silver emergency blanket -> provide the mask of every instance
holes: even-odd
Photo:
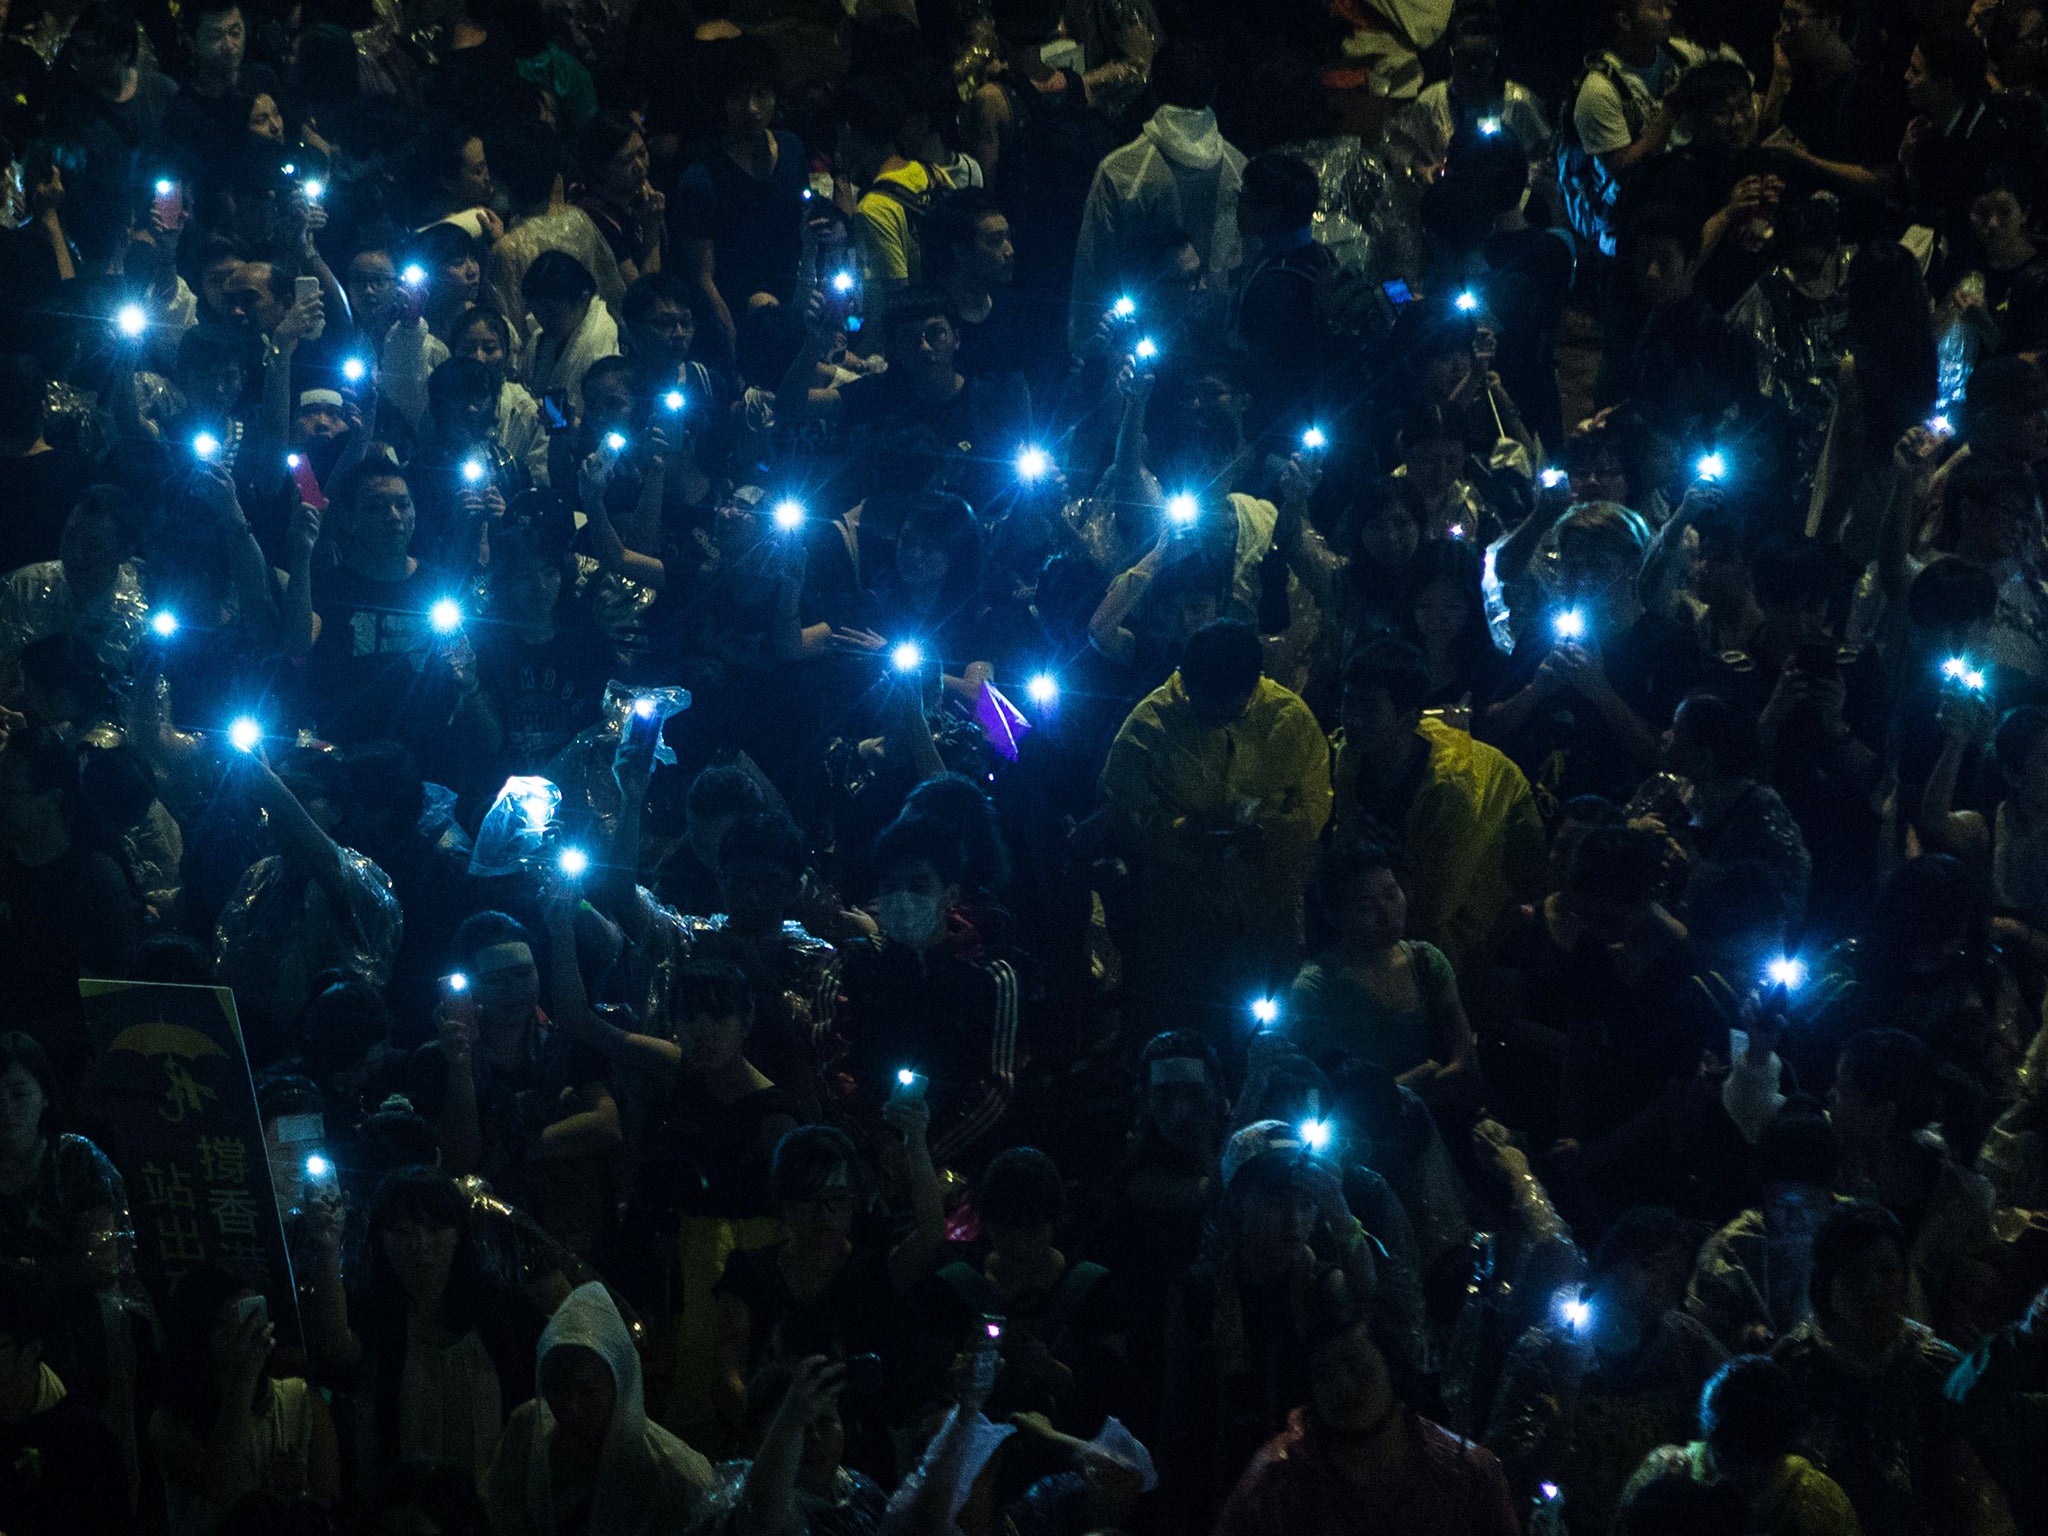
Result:
[[[1275,151],[1306,165],[1316,176],[1320,193],[1311,226],[1312,239],[1330,249],[1342,266],[1378,280],[1420,272],[1420,240],[1398,206],[1391,177],[1379,157],[1368,151],[1356,136],[1346,135],[1282,145]]]
[[[546,777],[559,787],[562,798],[558,814],[564,830],[586,834],[595,827],[608,838],[616,832],[620,801],[613,766],[627,715],[645,704],[659,730],[671,715],[690,707],[690,690],[678,687],[635,689],[616,679],[608,681],[599,723],[578,734],[548,765]],[[664,743],[656,748],[656,761],[674,765],[674,751]]]
[[[289,1019],[310,995],[314,976],[333,969],[380,989],[389,983],[402,936],[402,913],[388,877],[370,858],[341,846],[348,910],[339,912],[320,883],[288,869],[282,855],[265,856],[248,869],[217,920],[214,948],[216,978],[233,989],[242,1009],[275,1019]]]

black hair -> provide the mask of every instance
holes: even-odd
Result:
[[[1198,110],[1212,106],[1220,83],[1220,62],[1212,48],[1177,32],[1160,49],[1153,62],[1150,82],[1153,95],[1160,104]]]
[[[875,837],[873,866],[879,877],[916,862],[928,862],[946,887],[964,887],[969,861],[954,827],[930,817],[906,814],[898,816]]]
[[[1952,549],[1965,522],[1962,508],[1984,506],[2000,500],[2017,497],[2032,502],[2038,498],[2038,483],[2029,465],[1980,452],[1963,457],[1947,475],[1943,491],[1945,541]]]
[[[1259,683],[1263,666],[1263,653],[1256,630],[1239,620],[1221,619],[1206,626],[1189,638],[1181,658],[1179,672],[1185,690],[1214,698],[1234,698],[1250,693]]]
[[[1652,900],[1665,884],[1664,850],[1655,832],[1622,824],[1594,826],[1585,832],[1574,849],[1565,878],[1565,892],[1578,896],[1631,904]]]
[[[312,1070],[325,1075],[355,1067],[373,1049],[392,1040],[394,1018],[377,989],[359,978],[327,972],[326,982],[302,1004],[288,1032]]]
[[[943,319],[953,326],[951,304],[945,295],[934,289],[919,288],[907,290],[891,297],[883,328],[884,352],[893,358],[904,355],[902,336],[905,331],[922,326],[934,319]]]
[[[1623,1212],[1592,1253],[1587,1272],[1590,1280],[1604,1279],[1627,1267],[1676,1273],[1682,1286],[1701,1240],[1694,1226],[1666,1207],[1635,1207]]]
[[[1752,83],[1746,66],[1733,58],[1709,58],[1687,69],[1680,77],[1672,93],[1672,107],[1680,117],[1695,115],[1739,93],[1747,97],[1752,91]]]
[[[1384,689],[1395,712],[1402,715],[1422,709],[1429,691],[1427,668],[1420,651],[1405,640],[1384,636],[1370,641],[1354,653],[1344,668],[1343,687],[1347,694],[1362,693],[1369,689]]]
[[[909,109],[901,93],[891,81],[875,76],[848,79],[833,97],[834,114],[857,135],[868,142],[896,147]]]
[[[1700,256],[1703,233],[1703,220],[1698,213],[1688,208],[1670,204],[1649,204],[1628,215],[1622,225],[1619,242],[1624,260],[1633,261],[1635,251],[1647,242],[1663,239],[1675,243],[1688,263],[1698,262]]]
[[[381,480],[396,480],[407,485],[409,494],[409,479],[406,470],[389,458],[374,453],[339,473],[325,489],[330,505],[345,514],[353,512],[358,498],[371,482]]]
[[[1871,460],[1889,463],[1890,448],[1908,428],[1926,419],[1935,408],[1938,365],[1929,294],[1915,258],[1895,242],[1871,241],[1861,245],[1850,262],[1841,290],[1846,312],[1845,344],[1856,357],[1856,379],[1865,399],[1865,438]]]
[[[472,357],[452,356],[446,358],[433,369],[427,380],[430,413],[469,400],[496,400],[497,392],[488,367]]]
[[[1003,41],[1020,45],[1041,45],[1057,37],[1062,15],[1062,0],[993,0],[992,10],[996,31]]]
[[[539,123],[512,121],[493,131],[487,151],[495,182],[502,186],[515,209],[544,204],[550,197],[556,177],[567,169],[564,148],[556,132]]]
[[[702,769],[691,782],[685,796],[687,814],[695,820],[757,813],[767,809],[768,800],[757,780],[743,769],[728,764],[713,764]]]
[[[1283,227],[1289,231],[1308,227],[1320,202],[1320,185],[1314,172],[1300,160],[1288,154],[1269,152],[1252,157],[1244,166],[1239,196],[1241,203],[1248,201],[1272,210]]]
[[[1966,92],[1981,87],[1985,75],[1986,61],[1982,45],[1974,34],[1961,25],[1932,27],[1920,33],[1915,46],[1922,56],[1929,76],[1949,82]]]
[[[1832,1130],[1821,1107],[1809,1100],[1802,1105],[1789,1102],[1766,1126],[1757,1143],[1759,1179],[1764,1187],[1776,1183],[1815,1185],[1832,1191],[1839,1173],[1839,1151]]]
[[[1836,1076],[1853,1080],[1858,1094],[1876,1104],[1889,1104],[1895,1109],[1894,1136],[1905,1136],[1931,1125],[1939,1112],[1940,1094],[1936,1056],[1921,1039],[1898,1028],[1867,1029],[1850,1037],[1840,1055]]]
[[[1824,1220],[1814,1241],[1809,1282],[1809,1298],[1816,1318],[1825,1326],[1834,1320],[1833,1286],[1843,1271],[1866,1253],[1888,1241],[1903,1259],[1910,1250],[1905,1230],[1897,1216],[1872,1200],[1837,1201]]]
[[[1767,540],[1758,546],[1751,557],[1752,585],[1759,603],[1773,606],[1808,607],[1832,598],[1839,588],[1839,547],[1803,537],[1783,537]]]
[[[212,1426],[219,1409],[219,1372],[211,1356],[213,1334],[226,1304],[236,1296],[258,1289],[216,1261],[206,1260],[187,1270],[175,1283],[162,1308],[163,1333],[161,1407],[174,1418],[203,1435]]]
[[[379,1181],[369,1207],[367,1233],[370,1262],[370,1312],[382,1329],[402,1328],[408,1303],[405,1292],[382,1249],[382,1235],[400,1222],[453,1231],[457,1233],[455,1256],[439,1311],[442,1325],[457,1335],[466,1332],[477,1319],[479,1309],[489,1304],[488,1284],[480,1264],[475,1242],[473,1205],[453,1176],[437,1167],[414,1165],[395,1168]]]
[[[956,835],[967,858],[966,884],[981,891],[996,892],[1009,883],[1012,865],[997,812],[982,784],[964,774],[949,772],[932,775],[913,788],[903,804],[902,815],[924,817],[943,824]]]
[[[457,338],[477,324],[483,324],[492,330],[509,361],[514,350],[509,322],[495,308],[481,305],[469,305],[457,318],[450,334]]]
[[[420,216],[447,203],[449,185],[461,177],[463,153],[469,141],[482,139],[478,130],[467,122],[441,117],[413,125],[404,162],[404,184],[409,205]]]
[[[1754,779],[1764,770],[1762,742],[1754,716],[1712,692],[1696,691],[1687,695],[1678,706],[1686,715],[1687,730],[1713,759],[1716,772],[1727,779]]]
[[[690,296],[682,280],[673,273],[663,270],[644,274],[626,289],[621,306],[621,315],[628,325],[637,325],[644,322],[656,304],[665,300],[675,303],[686,311],[690,310]]]
[[[1306,913],[1309,926],[1309,946],[1311,953],[1331,943],[1337,935],[1336,914],[1341,910],[1355,881],[1374,870],[1385,869],[1400,877],[1400,862],[1391,844],[1369,838],[1352,838],[1327,845],[1317,862],[1307,894]]]
[[[977,237],[977,227],[985,219],[1004,216],[1004,210],[984,188],[965,188],[948,196],[933,207],[927,216],[920,248],[924,262],[936,279],[948,277],[957,265],[959,248],[972,244]]]
[[[1925,630],[1952,631],[1980,621],[1988,621],[1996,611],[1998,596],[1997,580],[1988,569],[1964,560],[1948,559],[1931,561],[1915,575],[1907,593],[1907,615],[1913,626]]]
[[[577,158],[581,172],[586,182],[592,181],[633,137],[644,137],[641,128],[629,113],[613,109],[599,112],[584,129],[577,142]]]
[[[715,104],[722,104],[728,97],[760,87],[777,88],[781,71],[775,48],[761,37],[744,36],[715,39],[702,44],[697,57],[697,75],[706,99]]]
[[[56,1070],[43,1046],[32,1036],[19,1029],[0,1033],[0,1077],[20,1066],[36,1082],[45,1100],[45,1106],[38,1127],[46,1141],[53,1139],[60,1121],[61,1098]]]
[[[756,1013],[756,993],[745,972],[735,965],[711,960],[694,959],[685,961],[677,967],[670,1003],[670,1015],[678,1020],[710,1015],[715,1018],[738,1017],[751,1029]]]
[[[1748,1509],[1740,1488],[1728,1479],[1703,1484],[1689,1472],[1664,1472],[1629,1490],[1616,1513],[1611,1536],[1723,1536],[1746,1528]]]
[[[1065,1213],[1065,1191],[1059,1170],[1049,1155],[1034,1147],[1012,1147],[996,1155],[986,1166],[976,1190],[976,1208],[985,1219],[1007,1226],[1023,1226],[1057,1223]]]
[[[450,945],[451,952],[466,962],[471,962],[483,950],[497,945],[511,943],[532,944],[532,936],[526,927],[509,914],[499,911],[487,910],[473,914],[462,922],[456,931]]]
[[[588,269],[578,260],[563,250],[543,250],[529,265],[522,279],[521,298],[530,308],[535,301],[568,303],[595,296],[597,290],[595,281]]]
[[[831,1125],[800,1125],[783,1134],[774,1151],[770,1173],[770,1194],[774,1202],[780,1205],[813,1198],[834,1185],[833,1173],[844,1169],[846,1190],[852,1194],[859,1186],[861,1168],[858,1151],[847,1133]]]
[[[1702,862],[1694,869],[1685,887],[1685,921],[1689,936],[1706,946],[1751,937],[1764,928],[1781,932],[1787,920],[1786,902],[1781,885],[1769,866],[1757,858]]]
[[[1722,1469],[1761,1467],[1793,1451],[1800,1419],[1799,1389],[1787,1370],[1766,1355],[1746,1354],[1735,1357],[1720,1368],[1703,1389],[1699,1409],[1700,1432]]]
[[[2027,705],[2008,711],[1998,724],[1993,743],[1994,756],[2001,773],[2016,784],[2024,772],[2027,760],[2048,730],[2048,709],[2038,705]]]

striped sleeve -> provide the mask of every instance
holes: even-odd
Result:
[[[994,1004],[991,1031],[989,1071],[982,1096],[967,1106],[961,1118],[932,1147],[933,1160],[941,1165],[991,1130],[1005,1113],[1014,1094],[1016,1047],[1018,1027],[1018,983],[1014,970],[1007,962],[997,961],[983,967],[994,983]]]

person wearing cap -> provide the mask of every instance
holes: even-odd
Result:
[[[1514,1536],[1521,1530],[1506,1478],[1493,1454],[1416,1412],[1391,1351],[1383,1348],[1369,1324],[1340,1312],[1321,1319],[1308,1350],[1308,1390],[1306,1402],[1290,1411],[1285,1428],[1262,1447],[1223,1506],[1214,1536],[1282,1536],[1286,1533],[1335,1531],[1355,1527],[1359,1509],[1372,1509],[1371,1531],[1386,1536]]]
[[[1185,1018],[1190,1000],[1209,1004],[1268,978],[1289,976],[1299,958],[1301,905],[1317,837],[1330,816],[1331,798],[1327,741],[1308,706],[1291,691],[1261,674],[1261,642],[1249,625],[1225,620],[1210,625],[1189,639],[1176,673],[1134,708],[1114,739],[1099,781],[1106,807],[1138,864],[1137,933],[1127,955],[1131,988],[1140,1005]],[[1226,1016],[1201,1019],[1194,1025],[1212,1040],[1223,1039],[1238,1016],[1234,1008]]]
[[[1378,1280],[1374,1243],[1347,1206],[1337,1166],[1316,1157],[1296,1127],[1264,1119],[1233,1134],[1222,1153],[1214,1251],[1176,1282],[1168,1298],[1163,1402],[1158,1441],[1167,1529],[1203,1529],[1229,1481],[1262,1443],[1285,1428],[1287,1414],[1310,1395],[1310,1341],[1320,1318],[1363,1310],[1374,1298]]]
[[[540,975],[528,931],[504,912],[481,912],[459,928],[452,948],[474,1004],[466,1011],[444,1001],[435,1012],[437,1038],[419,1047],[408,1068],[406,1095],[434,1126],[443,1166],[456,1176],[482,1175],[500,1197],[534,1214],[550,1232],[579,1252],[586,1252],[605,1225],[616,1158],[624,1142],[603,1056],[559,1031],[540,1007]]]

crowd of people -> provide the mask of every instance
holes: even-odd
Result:
[[[2048,1528],[2048,561],[2048,3],[2031,0],[1787,0],[1772,6],[1385,0],[639,0],[16,0],[0,21],[0,1397],[0,1529],[17,1532],[1161,1536],[1995,1536]],[[183,1175],[136,1156],[81,980],[226,989],[255,1101],[191,1090],[204,1157],[268,1162],[270,1280],[245,1248],[171,1248],[141,1218]]]

